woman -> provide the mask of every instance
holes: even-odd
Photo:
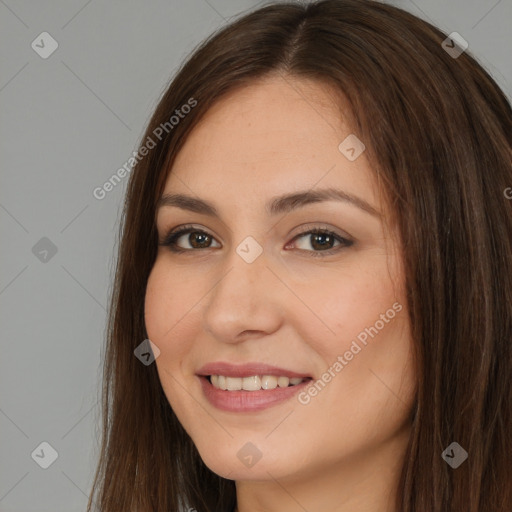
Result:
[[[128,187],[105,361],[104,432],[101,456],[89,505],[104,511],[347,511],[430,512],[434,511],[505,512],[512,510],[510,467],[512,417],[512,207],[505,191],[512,186],[512,110],[502,91],[457,40],[400,9],[371,1],[325,0],[305,5],[280,3],[254,11],[211,37],[187,60],[164,95],[147,128]]]

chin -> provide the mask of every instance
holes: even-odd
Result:
[[[224,478],[232,480],[267,480],[273,477],[285,476],[290,473],[291,468],[283,467],[283,457],[281,457],[273,451],[272,456],[267,456],[253,444],[249,442],[244,442],[240,443],[235,443],[231,446],[226,446],[221,450],[212,451],[210,445],[206,451],[198,450],[202,460],[209,469],[216,474]]]

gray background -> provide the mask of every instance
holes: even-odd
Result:
[[[105,182],[131,155],[141,138],[148,118],[178,65],[201,40],[239,14],[265,3],[248,0],[150,0],[88,0],[56,1],[0,0],[0,145],[2,157],[0,199],[1,256],[0,283],[1,346],[0,367],[0,512],[72,512],[85,510],[96,462],[100,420],[99,395],[107,301],[113,274],[114,244],[127,178],[101,201],[93,197],[92,190]],[[512,94],[511,34],[512,0],[399,0],[390,2],[432,22],[447,33],[458,32],[469,42],[469,49],[511,98]],[[42,32],[48,32],[59,43],[56,51],[44,60],[30,46]],[[35,461],[50,460],[50,451],[40,444],[47,441],[59,455],[47,469],[42,469]]]

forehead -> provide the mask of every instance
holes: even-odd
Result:
[[[363,152],[355,161],[349,161],[339,149],[340,143],[353,133],[350,111],[341,94],[323,82],[277,76],[269,78],[230,92],[215,103],[193,129],[176,158],[166,183],[164,192],[175,191],[190,193],[187,187],[200,196],[212,191],[226,193],[235,187],[238,197],[245,195],[252,198],[256,191],[268,190],[269,194],[289,192],[293,189],[311,188],[315,186],[341,186],[354,193],[364,194],[367,201],[377,204],[373,175]]]

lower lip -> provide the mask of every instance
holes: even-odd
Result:
[[[296,385],[280,388],[278,387],[271,390],[249,391],[242,390],[236,391],[229,391],[216,388],[211,384],[207,377],[199,376],[204,394],[208,401],[217,408],[225,411],[234,412],[252,412],[262,410],[290,399],[292,397],[310,383],[309,379]]]

